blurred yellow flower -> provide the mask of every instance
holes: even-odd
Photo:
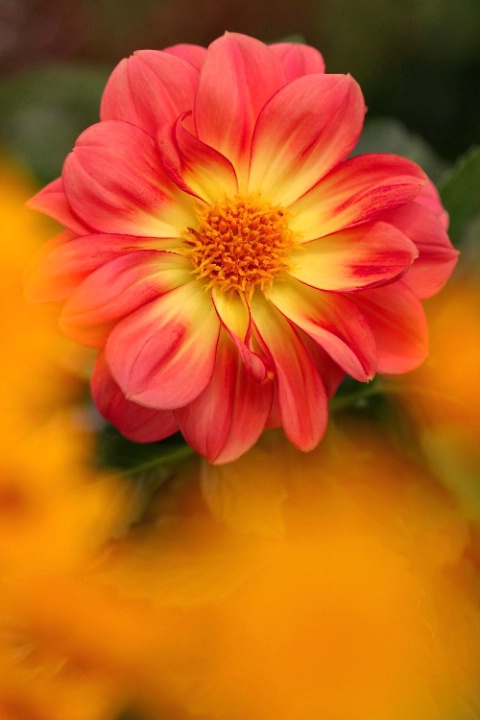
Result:
[[[0,331],[4,350],[0,362],[0,391],[2,399],[0,410],[0,432],[3,437],[15,438],[24,435],[30,427],[34,427],[67,399],[79,391],[79,379],[73,374],[68,372],[66,361],[73,352],[73,345],[61,338],[56,328],[55,312],[26,305],[24,298],[23,281],[28,268],[43,242],[51,235],[53,223],[40,219],[23,206],[32,190],[32,184],[27,176],[4,159],[0,164],[0,223],[4,240],[0,243],[1,291],[0,298]]]
[[[426,307],[430,329],[430,353],[425,363],[415,371],[402,377],[392,377],[385,381],[387,389],[393,390],[395,397],[408,414],[409,420],[413,423],[431,462],[446,484],[458,493],[468,511],[480,521],[480,342],[479,338],[480,318],[480,287],[478,273],[464,266],[453,280],[442,297],[433,298]]]
[[[461,426],[464,434],[472,433],[477,441],[480,428],[480,345],[478,331],[480,324],[480,291],[479,278],[474,274],[464,274],[453,279],[443,295],[430,300],[426,307],[429,320],[430,334],[430,353],[425,363],[413,372],[391,380],[409,395],[411,409],[421,423],[438,426]]]
[[[236,462],[218,469],[208,466],[202,482],[209,484],[210,504],[216,483],[223,498],[216,504],[218,519],[206,519],[198,506],[182,517],[159,520],[116,542],[90,578],[94,588],[117,598],[117,612],[132,617],[135,606],[151,629],[142,654],[136,633],[121,632],[122,648],[113,659],[108,649],[96,654],[102,665],[115,664],[136,685],[140,700],[157,719],[167,701],[183,711],[180,717],[204,717],[221,720],[292,720],[317,718],[367,720],[466,720],[480,711],[477,671],[480,664],[480,578],[478,571],[479,548],[475,546],[469,523],[448,492],[425,470],[391,448],[385,438],[350,429],[348,436],[331,430],[320,448],[307,456],[269,439]],[[245,519],[249,509],[233,507],[242,500],[242,490],[235,487],[242,477],[251,479],[250,494],[258,482],[260,504],[282,497],[283,529],[272,535],[270,519],[263,528],[256,520],[254,536]],[[97,644],[105,648],[117,644],[115,623],[102,624],[95,631]],[[77,607],[74,621],[69,606],[63,612],[62,626],[82,624],[82,608]],[[265,483],[265,457],[271,462]],[[226,517],[230,530],[219,520]]]
[[[39,606],[39,595],[54,577],[80,577],[103,549],[105,542],[128,525],[130,496],[124,484],[92,467],[92,438],[78,423],[72,401],[85,386],[76,373],[70,371],[69,364],[75,364],[75,349],[58,336],[55,315],[26,306],[23,296],[23,276],[32,256],[51,231],[51,226],[24,209],[23,204],[32,191],[31,182],[4,160],[1,164],[1,193],[0,219],[5,240],[0,245],[2,291],[0,298],[0,329],[4,350],[0,359],[0,435],[2,442],[0,461],[0,717],[4,720],[110,720],[121,707],[123,693],[117,681],[105,675],[99,675],[72,659],[40,634],[32,622],[23,598],[25,593]],[[58,594],[52,609],[62,605],[64,598]]]

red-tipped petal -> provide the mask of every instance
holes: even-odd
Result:
[[[78,235],[83,235],[89,232],[88,225],[73,213],[65,194],[63,179],[60,177],[50,183],[25,203],[31,209],[42,213],[50,217],[58,222]]]
[[[78,216],[99,232],[128,234],[155,237],[177,237],[195,218],[192,207],[192,199],[176,187],[164,172],[155,142],[147,133],[127,123],[121,122],[103,122],[89,128],[80,136],[72,153],[67,157],[63,172],[64,187],[69,203]]]
[[[199,453],[211,461],[218,464],[232,461],[251,448],[263,431],[271,403],[272,383],[259,384],[244,370],[235,346],[223,331],[219,342],[214,372],[210,382],[203,392],[190,404],[175,411],[180,428],[187,442]]]
[[[169,125],[165,126],[158,136],[158,144],[164,168],[175,183],[183,190],[212,204],[219,200],[223,200],[226,196],[233,197],[239,191],[235,172],[231,163],[221,154],[201,141],[184,128],[181,116],[173,126]]]
[[[209,296],[195,280],[175,289],[141,308],[123,320],[112,330],[106,345],[106,358],[114,378],[128,398],[143,405],[159,409],[172,409],[186,405],[201,393],[209,382],[213,372],[220,324]]]
[[[143,129],[154,137],[159,128],[168,122],[172,122],[182,113],[191,109],[198,84],[199,71],[188,61],[171,53],[152,50],[136,51],[130,58],[122,60],[117,66],[110,77],[104,92],[101,105],[101,120],[125,121]]]
[[[176,253],[148,251],[139,251],[122,255],[104,264],[88,276],[69,299],[64,308],[60,320],[62,330],[79,343],[95,347],[101,347],[115,323],[153,300],[190,280],[190,264],[186,258]]]
[[[299,43],[276,43],[269,46],[270,48],[280,59],[284,68],[287,82],[290,82],[299,77],[309,74],[323,73],[325,70],[325,64],[322,56],[319,51],[312,47]]]
[[[416,247],[405,235],[391,225],[382,222],[362,224],[304,244],[291,253],[289,272],[292,276],[311,286],[322,290],[335,291],[354,291],[362,288],[373,287],[384,284],[404,275],[418,254]]]
[[[137,404],[126,399],[124,395],[112,377],[103,354],[99,354],[91,377],[91,388],[93,399],[100,413],[120,431],[124,436],[133,441],[143,443],[161,440],[177,432],[179,428],[173,411],[154,410]]]
[[[252,192],[261,191],[283,205],[290,205],[311,188],[338,163],[345,159],[356,143],[362,129],[365,110],[364,100],[358,84],[348,75],[317,74],[304,76],[290,83],[277,92],[260,113],[254,132],[249,187]]]
[[[402,281],[411,288],[419,298],[424,299],[432,296],[442,289],[452,273],[457,262],[459,253],[452,245],[447,234],[444,223],[444,219],[441,215],[434,215],[423,205],[416,200],[385,215],[385,220],[393,225],[413,241],[419,251],[419,255]]]
[[[352,158],[342,163],[335,168],[313,188],[292,205],[291,230],[304,242],[332,233],[358,223],[382,218],[382,213],[411,201],[417,196],[427,181],[425,174],[417,165],[409,160],[394,155],[380,154],[367,154]]]
[[[280,312],[304,331],[320,345],[344,371],[361,382],[371,379],[375,373],[377,363],[375,342],[371,331],[363,315],[351,300],[335,293],[328,293],[311,288],[291,278],[288,282],[274,284],[268,292],[268,298]]]
[[[252,301],[252,317],[258,333],[260,342],[271,357],[275,372],[282,424],[286,435],[293,444],[300,449],[306,451],[313,449],[321,439],[326,429],[328,414],[326,390],[323,383],[304,345],[290,323],[271,305],[255,296]]]
[[[420,302],[412,291],[401,280],[387,286],[365,291],[351,296],[367,319],[374,336],[377,348],[378,360],[377,372],[389,374],[405,373],[415,369],[426,357],[428,350],[428,330],[425,315]]]
[[[224,155],[232,162],[237,172],[242,176],[248,165],[252,133],[259,113],[267,101],[285,82],[285,75],[280,59],[263,43],[247,36],[234,33],[227,33],[210,45],[201,71],[198,93],[196,97],[194,115],[198,137]]]

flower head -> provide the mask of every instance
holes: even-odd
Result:
[[[65,163],[62,176],[39,193],[30,204],[62,223],[68,229],[55,239],[31,281],[32,294],[39,299],[65,302],[61,322],[65,331],[77,341],[100,349],[92,381],[93,396],[101,412],[132,440],[158,440],[180,430],[196,450],[216,463],[232,461],[255,443],[265,427],[282,426],[291,443],[304,450],[312,449],[325,433],[328,401],[345,372],[363,382],[380,373],[400,373],[416,367],[426,355],[426,325],[420,299],[438,292],[450,274],[457,258],[446,234],[445,215],[432,186],[418,165],[394,155],[371,154],[348,158],[362,130],[365,105],[359,86],[349,75],[325,74],[322,56],[310,46],[283,44],[269,46],[240,34],[225,34],[206,49],[184,44],[161,51],[140,51],[116,66],[102,99],[101,122],[83,132]]]

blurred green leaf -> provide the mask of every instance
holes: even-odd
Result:
[[[377,118],[366,122],[364,130],[353,154],[356,155],[364,153],[377,152],[391,153],[409,158],[421,166],[433,181],[437,182],[447,169],[447,165],[435,152],[426,141],[419,136],[410,132],[402,123],[392,118]]]
[[[454,167],[444,178],[439,188],[442,201],[450,216],[449,234],[453,243],[456,245],[464,239],[470,227],[477,219],[480,214],[480,147],[474,147],[466,155],[462,156]]]
[[[269,42],[265,43],[268,45],[270,44],[283,43],[307,43],[306,39],[304,35],[300,33],[292,33],[292,34],[285,36],[274,41]]]
[[[97,434],[96,463],[100,468],[110,468],[129,475],[134,475],[154,468],[167,467],[181,460],[194,454],[193,450],[187,445],[179,432],[163,441],[148,443],[137,443],[127,439],[111,425],[108,425]]]
[[[60,174],[65,157],[72,148],[77,137],[85,128],[99,120],[100,98],[108,76],[108,69],[77,65],[64,65],[40,68],[18,76],[0,85],[0,143],[15,158],[32,169],[41,183],[49,182]]]
[[[123,712],[122,713],[117,719],[118,720],[144,720],[144,716],[142,716],[136,712],[130,709]]]

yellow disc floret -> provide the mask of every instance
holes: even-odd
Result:
[[[232,200],[227,199],[212,206],[200,207],[197,211],[198,224],[196,228],[189,228],[185,234],[185,252],[194,266],[193,272],[198,278],[207,280],[207,288],[215,287],[224,292],[231,290],[251,294],[257,285],[262,289],[287,268],[291,248],[296,244],[288,225],[288,211],[280,206],[273,206],[257,195],[253,195],[246,197],[236,197]]]

